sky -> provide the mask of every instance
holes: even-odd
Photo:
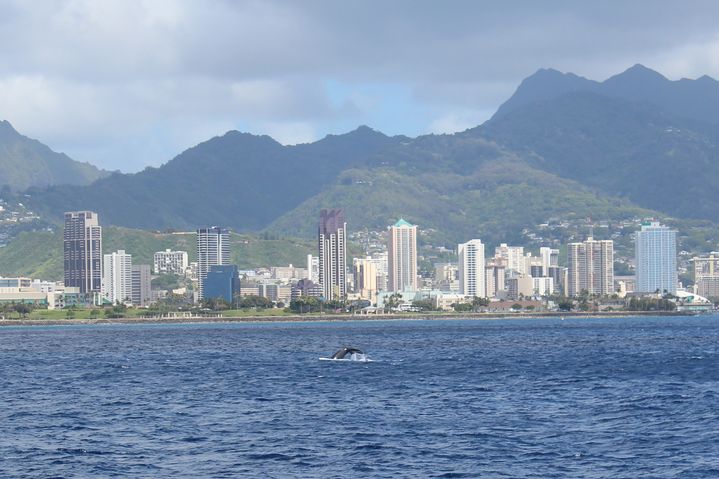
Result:
[[[74,158],[107,169],[133,172],[165,163],[187,148],[232,129],[270,136],[284,144],[306,143],[366,125],[390,135],[401,134],[453,133],[483,123],[512,94],[522,80],[540,68],[553,68],[601,81],[640,62],[672,79],[719,75],[719,1],[612,1],[592,2],[365,0],[288,1],[190,0],[0,0],[0,119],[9,120],[18,131]]]

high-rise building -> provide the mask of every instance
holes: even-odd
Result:
[[[376,265],[371,258],[353,258],[354,282],[354,292],[359,294],[360,298],[375,302],[378,288],[377,287],[377,269]]]
[[[485,279],[486,297],[491,298],[498,297],[502,291],[506,291],[505,265],[502,261],[495,259],[491,259],[485,266]]]
[[[188,261],[188,253],[185,251],[173,251],[170,249],[165,249],[167,250],[154,253],[153,269],[156,274],[167,274],[184,275],[189,264]]]
[[[307,254],[307,278],[311,281],[317,281],[319,276],[319,258],[316,256],[311,255],[313,254]]]
[[[417,291],[417,226],[409,223],[401,218],[396,224],[390,227],[388,247],[388,286],[387,290],[392,292],[413,291]]]
[[[117,250],[119,251],[104,255],[103,268],[102,294],[105,299],[112,304],[132,302],[132,255],[128,254],[123,250]]]
[[[509,246],[505,243],[501,243],[500,246],[495,247],[495,258],[502,261],[507,271],[508,270],[512,270],[521,274],[526,274],[526,264],[523,247],[519,246]]]
[[[472,297],[486,297],[486,288],[485,267],[484,246],[480,239],[473,239],[469,241],[458,245],[458,269],[460,289],[460,294]]]
[[[642,224],[641,230],[636,233],[635,245],[636,261],[636,292],[652,293],[658,290],[660,293],[666,291],[672,294],[676,293],[678,280],[677,271],[676,231],[661,225],[658,221]]]
[[[132,265],[132,283],[131,292],[132,302],[134,306],[144,307],[150,304],[152,299],[151,284],[151,272],[150,265]]]
[[[318,249],[319,253],[318,282],[323,288],[323,297],[328,300],[345,298],[347,293],[346,262],[346,225],[343,210],[339,209],[323,209],[320,213],[320,220],[318,230]]]
[[[64,245],[64,283],[66,287],[78,288],[81,294],[100,292],[102,287],[102,231],[97,214],[90,211],[65,212],[65,222],[63,235]]]
[[[547,276],[552,278],[553,282],[554,290],[560,294],[565,296],[569,295],[566,289],[567,279],[567,268],[563,267],[555,266],[550,266]]]
[[[198,297],[200,300],[204,299],[204,281],[211,267],[215,265],[230,265],[229,229],[217,227],[197,229],[197,239],[198,261],[197,271],[198,285]]]
[[[540,253],[541,263],[543,271],[541,276],[550,276],[550,268],[559,266],[559,250],[547,247],[540,247]]]
[[[383,251],[374,254],[371,256],[371,260],[375,265],[377,273],[377,291],[386,291],[388,287],[388,251]]]
[[[694,266],[694,277],[698,295],[708,298],[719,298],[719,252],[711,252],[708,256],[696,257],[692,259]]]
[[[236,300],[240,294],[240,280],[239,271],[236,265],[212,265],[205,278],[203,291],[205,299],[222,299],[231,305],[236,304]]]
[[[585,242],[568,244],[567,251],[568,284],[567,288],[569,296],[576,296],[585,291],[590,294],[609,295],[614,292],[613,255],[613,240],[595,240],[590,236]]]

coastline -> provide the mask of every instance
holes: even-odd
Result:
[[[42,326],[87,325],[140,324],[193,324],[216,323],[278,323],[323,322],[373,321],[431,320],[491,320],[512,319],[567,318],[611,318],[653,316],[669,316],[684,317],[697,316],[698,313],[686,311],[681,312],[671,311],[612,311],[608,312],[550,312],[520,313],[494,313],[490,312],[474,313],[406,313],[373,315],[328,314],[305,314],[299,315],[226,317],[218,316],[206,317],[144,318],[140,317],[130,318],[65,319],[0,319],[0,326]]]

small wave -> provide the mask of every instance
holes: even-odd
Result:
[[[324,357],[320,357],[319,360],[323,361],[346,362],[376,362],[371,359],[365,354],[360,354],[354,353],[349,356],[340,359]]]

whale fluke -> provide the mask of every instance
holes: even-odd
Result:
[[[343,347],[343,348],[334,353],[331,357],[331,359],[344,359],[346,355],[359,354],[364,354],[361,350],[356,348],[350,347]]]

